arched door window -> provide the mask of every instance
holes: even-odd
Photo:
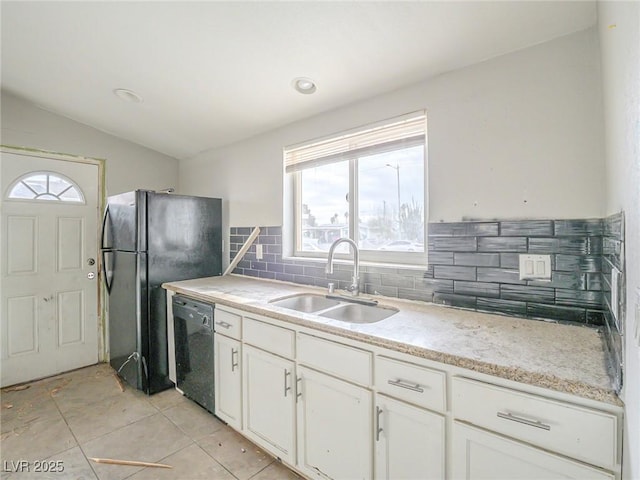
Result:
[[[31,172],[17,179],[9,188],[7,197],[8,199],[23,200],[48,201],[74,203],[85,203],[84,195],[79,187],[69,178],[55,172],[40,171],[42,172]]]

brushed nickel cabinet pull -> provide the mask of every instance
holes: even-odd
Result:
[[[291,388],[288,384],[288,378],[291,374],[292,373],[285,369],[284,372],[284,397],[287,397],[287,392],[292,389]]]
[[[376,427],[375,425],[376,431],[376,441],[378,442],[380,439],[380,434],[383,430],[380,426],[380,417],[383,412],[383,409],[378,406],[376,406]]]
[[[409,383],[400,379],[396,380],[388,380],[388,384],[420,393],[424,393],[424,389],[418,384]]]
[[[537,420],[532,420],[517,416],[510,413],[497,412],[497,417],[507,420],[512,421],[534,427],[549,431],[551,430],[551,426],[543,423]]]
[[[215,322],[216,324],[226,329],[229,329],[232,325],[228,323],[223,321],[218,321],[220,322]]]
[[[297,377],[296,382],[296,402],[300,399],[302,398],[302,377]]]
[[[231,353],[231,371],[234,372],[235,368],[238,367],[237,357],[238,353],[238,349],[236,349],[232,348]]]

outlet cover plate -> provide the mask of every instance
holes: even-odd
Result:
[[[551,255],[546,255],[519,254],[519,276],[520,280],[542,280],[551,281]]]

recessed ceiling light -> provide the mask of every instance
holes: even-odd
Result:
[[[126,102],[133,103],[142,103],[143,100],[141,96],[135,92],[131,90],[122,88],[118,88],[113,90],[113,92],[117,97]]]
[[[313,80],[305,77],[298,77],[293,80],[292,83],[293,88],[300,93],[305,94],[313,94],[316,90],[316,86]]]

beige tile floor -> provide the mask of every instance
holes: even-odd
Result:
[[[290,480],[300,478],[276,460],[197,405],[172,389],[150,396],[129,388],[122,392],[117,384],[111,368],[104,363],[28,384],[28,389],[17,391],[2,390],[0,397],[1,410],[0,479],[37,479],[119,480],[132,479]],[[172,469],[145,468],[94,463],[89,457],[125,459],[170,464]],[[62,472],[35,473],[36,461],[52,461],[44,465],[56,466],[56,462],[65,468]]]

